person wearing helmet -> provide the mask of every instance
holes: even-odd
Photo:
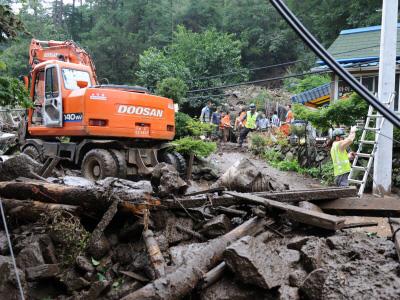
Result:
[[[245,115],[243,117],[240,122],[240,126],[242,126],[242,128],[240,132],[239,142],[239,146],[242,147],[243,143],[247,136],[249,132],[254,131],[257,127],[257,122],[258,114],[256,111],[256,106],[254,103],[250,104],[249,109]],[[247,123],[243,124],[245,120],[246,122]]]
[[[349,136],[345,139],[345,131],[341,128],[335,129],[332,134],[333,142],[332,146],[330,151],[334,169],[335,183],[337,186],[342,187],[348,186],[348,177],[351,170],[351,166],[349,158],[352,154],[347,152],[347,148],[353,143],[355,136],[356,130],[356,126],[351,127]]]

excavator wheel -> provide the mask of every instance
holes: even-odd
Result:
[[[23,153],[29,156],[33,159],[39,162],[43,162],[42,156],[41,155],[39,151],[36,146],[30,145],[26,147],[25,147],[22,152]]]
[[[126,160],[124,154],[119,150],[115,149],[111,149],[109,150],[108,150],[111,154],[117,165],[118,170],[117,173],[117,177],[120,178],[125,179],[127,176],[127,165]]]
[[[118,177],[118,167],[117,163],[112,154],[108,151],[104,149],[93,149],[86,153],[84,157],[82,162],[81,169],[82,175],[86,178],[93,180],[98,180],[103,179],[107,177]]]
[[[187,165],[186,167],[186,162],[183,156],[179,153],[174,151],[175,152],[163,152],[162,155],[161,161],[169,164],[173,165],[175,168],[180,174],[181,175],[186,175]]]

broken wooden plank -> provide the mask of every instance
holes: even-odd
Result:
[[[357,189],[354,187],[330,187],[328,188],[317,188],[301,190],[291,190],[280,192],[263,192],[251,193],[254,195],[282,202],[295,202],[306,201],[327,200],[357,196]]]
[[[352,228],[367,227],[378,226],[378,223],[376,222],[362,222],[358,223],[353,223],[345,224],[342,229],[348,229]]]
[[[345,188],[334,187],[332,188],[321,188],[302,190],[291,190],[280,192],[266,192],[250,193],[253,195],[281,202],[290,202],[294,203],[302,201],[307,201],[328,200],[347,197],[356,197],[357,190],[353,187]],[[200,197],[190,198],[164,199],[162,204],[169,209],[178,209],[183,207],[188,208],[200,207],[210,203],[205,195]],[[234,197],[225,194],[220,196],[212,196],[212,206],[229,206],[243,203],[243,201]],[[200,191],[199,193],[211,191],[211,190]],[[196,193],[185,195],[186,196],[193,195]]]
[[[215,188],[212,188],[200,191],[189,193],[188,193],[184,195],[185,197],[192,196],[200,195],[209,193],[222,192],[226,190],[226,188],[224,187],[219,187]]]
[[[368,198],[364,199],[356,198],[344,198],[333,200],[318,202],[318,206],[326,212],[333,212],[340,215],[363,216],[375,216],[396,217],[400,217],[400,201],[397,199],[384,197],[386,198]]]
[[[341,229],[344,225],[345,219],[341,218],[331,215],[323,213],[308,210],[289,204],[267,199],[261,197],[246,193],[242,193],[227,191],[226,194],[245,200],[249,203],[271,207],[279,209],[287,213],[288,217],[296,221],[303,223],[330,230],[336,230]]]
[[[389,218],[389,222],[391,227],[392,233],[392,238],[395,245],[396,250],[399,260],[400,258],[400,218]]]

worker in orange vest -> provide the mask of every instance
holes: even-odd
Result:
[[[222,133],[222,140],[223,142],[227,142],[229,138],[230,128],[232,127],[231,125],[230,114],[225,112],[222,112],[221,118],[220,129]]]

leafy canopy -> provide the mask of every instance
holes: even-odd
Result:
[[[286,90],[295,94],[301,93],[303,92],[330,82],[331,81],[328,75],[308,75],[302,79],[296,78],[289,78],[284,81],[284,86]]]
[[[305,106],[297,104],[292,107],[297,119],[308,121],[316,128],[325,130],[331,128],[338,127],[341,125],[351,126],[355,124],[357,120],[364,118],[368,111],[368,103],[355,93],[352,93],[349,98],[340,100],[325,107],[315,110],[311,110]]]
[[[181,103],[183,98],[184,98],[188,89],[188,88],[186,84],[182,79],[178,78],[169,77],[162,80],[162,81],[157,84],[157,88],[156,92],[157,94],[174,100],[175,103]]]

